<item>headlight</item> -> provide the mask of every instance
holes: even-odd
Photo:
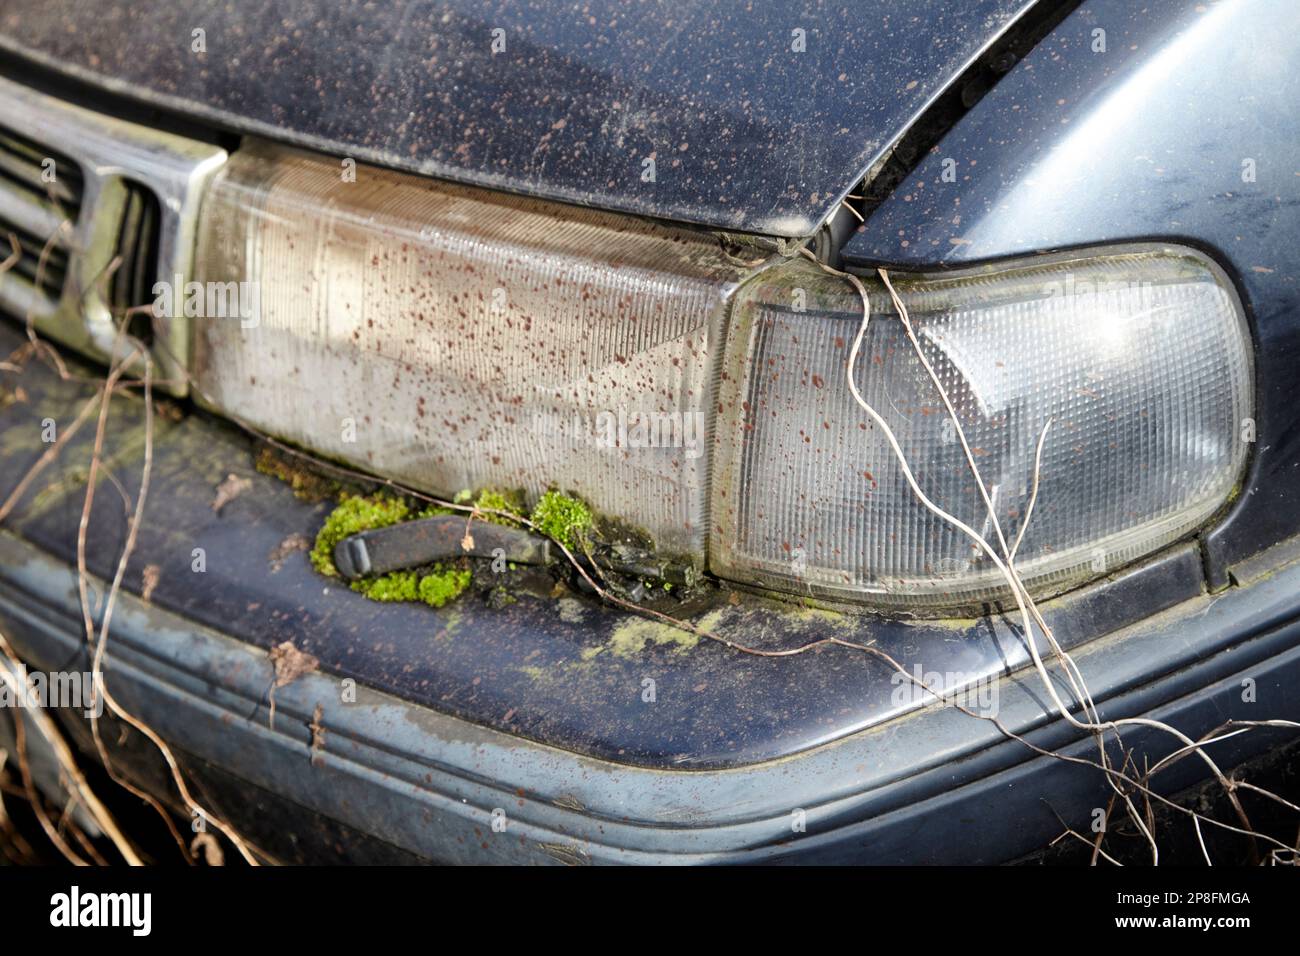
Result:
[[[576,493],[602,511],[649,533],[662,549],[702,557],[707,529],[707,434],[712,363],[724,303],[741,275],[711,236],[550,204],[545,204],[364,167],[353,178],[340,162],[264,146],[239,151],[215,182],[204,209],[198,259],[208,288],[245,286],[257,301],[257,315],[208,316],[197,323],[194,363],[198,385],[221,410],[319,452],[443,495],[490,486],[539,494],[551,485]]]
[[[484,488],[575,491],[606,515],[646,532],[661,550],[690,559],[739,582],[899,607],[968,605],[1003,592],[1003,579],[966,538],[924,509],[905,484],[894,456],[848,390],[844,367],[862,315],[853,286],[799,259],[747,274],[710,235],[363,168],[351,182],[346,164],[257,143],[234,156],[215,181],[202,212],[198,260],[205,288],[251,289],[256,309],[195,322],[193,368],[200,391],[218,409],[329,456],[443,495]],[[1030,496],[1036,442],[1049,417],[1038,503],[1016,559],[1023,579],[1038,594],[1062,590],[1152,552],[1195,530],[1226,503],[1245,465],[1252,389],[1248,330],[1231,286],[1205,258],[1183,248],[1153,247],[1077,254],[934,276],[896,277],[923,346],[954,402],[1009,541],[1018,531]],[[895,430],[921,485],[933,500],[996,541],[954,429],[882,289],[872,284],[872,319],[856,372],[858,388]]]
[[[1248,332],[1237,299],[1218,270],[1187,250],[1149,249],[1128,254],[1080,255],[936,277],[898,277],[896,283],[924,350],[954,404],[1008,541],[1013,540],[1030,498],[1036,442],[1049,417],[1055,420],[1044,444],[1038,501],[1016,560],[1027,586],[1040,593],[1062,589],[1162,547],[1195,529],[1226,502],[1243,470],[1250,434],[1252,383]],[[899,606],[967,604],[1004,591],[1002,576],[968,538],[922,507],[906,484],[894,455],[847,388],[846,359],[862,318],[861,300],[848,283],[804,263],[763,273],[737,295],[721,379],[713,487],[711,567],[724,577]],[[855,371],[859,391],[895,431],[920,484],[931,499],[997,543],[950,417],[906,337],[883,288],[870,284],[872,320]]]

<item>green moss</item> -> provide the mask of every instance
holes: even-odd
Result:
[[[414,571],[397,571],[376,578],[355,581],[351,584],[352,589],[375,601],[384,602],[413,601],[419,598],[419,579]]]
[[[414,513],[405,501],[380,493],[372,496],[345,496],[325,520],[310,555],[313,566],[322,574],[333,576],[338,574],[332,559],[333,549],[339,541],[355,533],[389,526],[407,520],[451,513],[446,509],[433,505]],[[436,565],[428,571],[405,570],[352,582],[351,588],[372,600],[383,602],[420,601],[438,609],[464,592],[472,580],[472,571]]]
[[[462,593],[470,583],[472,575],[469,570],[447,569],[437,566],[431,573],[421,574],[415,571],[402,571],[394,572],[375,578],[352,582],[352,589],[375,601],[384,602],[419,601],[439,609]]]
[[[469,585],[471,578],[471,572],[467,570],[440,568],[433,573],[420,577],[417,589],[418,599],[433,607],[438,608],[460,595]]]
[[[373,496],[344,496],[338,506],[326,519],[317,537],[309,558],[318,572],[330,576],[338,576],[332,559],[333,549],[339,541],[358,532],[393,525],[409,517],[409,508],[404,501],[381,494]]]
[[[582,501],[555,491],[548,491],[539,499],[531,518],[538,531],[568,548],[572,549],[591,532],[594,522],[591,510]]]
[[[504,515],[489,513],[494,511],[522,517],[526,512],[516,495],[508,493],[485,489],[479,495],[473,504],[482,511],[482,520],[507,527],[517,528],[521,527],[520,522]]]

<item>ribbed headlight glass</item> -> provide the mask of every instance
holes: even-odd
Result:
[[[1030,502],[1038,436],[1052,418],[1042,453],[1039,497],[1015,559],[1024,580],[1037,593],[1057,591],[1102,574],[1185,536],[1224,506],[1242,473],[1253,434],[1249,333],[1234,293],[1222,274],[1197,254],[1175,248],[1012,264],[942,277],[897,277],[896,284],[922,348],[953,403],[1008,543],[1015,539]],[[903,478],[897,459],[848,388],[845,366],[862,317],[861,299],[847,282],[805,262],[767,271],[740,291],[735,302],[720,387],[712,505],[711,565],[719,575],[796,591],[851,597],[889,605],[952,605],[973,603],[1005,591],[1004,578],[966,536],[923,507]],[[861,395],[890,423],[921,486],[932,500],[999,545],[952,421],[911,345],[885,289],[869,281],[871,318],[854,373]]]
[[[330,456],[441,495],[490,487],[536,495],[554,485],[652,537],[662,549],[702,559],[707,528],[707,436],[712,368],[725,301],[742,274],[711,235],[447,184],[259,144],[240,150],[215,181],[204,209],[197,262],[208,287],[244,283],[259,299],[256,318],[203,318],[196,323],[194,367],[201,397],[259,427]]]

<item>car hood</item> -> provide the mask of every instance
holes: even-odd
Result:
[[[925,107],[1035,0],[865,0],[852,4],[791,4],[537,0],[366,3],[335,0],[98,0],[90,17],[82,0],[6,0],[0,16],[0,50],[138,100],[205,118],[237,132],[257,134],[410,171],[525,194],[732,230],[793,237],[812,233]]]

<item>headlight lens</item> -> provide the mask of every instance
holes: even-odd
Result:
[[[664,550],[702,556],[706,533],[707,429],[712,356],[725,301],[740,275],[711,236],[360,167],[353,178],[339,162],[259,144],[236,154],[217,179],[205,205],[199,248],[200,278],[211,285],[248,282],[260,301],[256,319],[208,317],[198,323],[194,363],[198,387],[223,411],[304,446],[438,494],[490,487],[538,494],[551,485],[580,495],[601,511],[648,532]]]
[[[922,345],[955,406],[1008,541],[1013,539],[1030,499],[1036,442],[1049,417],[1055,419],[1044,444],[1038,500],[1016,562],[1024,580],[1036,592],[1059,591],[1168,544],[1200,525],[1225,503],[1241,473],[1249,445],[1252,386],[1248,331],[1235,296],[1221,274],[1193,252],[1165,249],[1010,265],[948,277],[898,278],[896,284]],[[813,593],[850,596],[893,605],[968,604],[1005,591],[1004,578],[969,539],[924,508],[906,484],[894,454],[846,387],[846,360],[862,316],[860,298],[846,282],[805,263],[767,272],[741,290],[736,300],[719,396],[718,451],[713,480],[712,567],[723,576]],[[920,485],[933,500],[998,545],[954,427],[882,288],[871,285],[871,320],[855,372],[859,390],[895,431]]]

